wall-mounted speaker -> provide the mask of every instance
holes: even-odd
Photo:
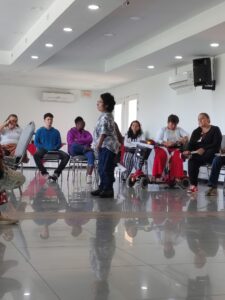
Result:
[[[211,63],[211,59],[209,58],[201,58],[199,59],[194,59],[193,62],[193,66],[194,82],[194,86],[201,86],[208,85],[212,83],[212,76]]]

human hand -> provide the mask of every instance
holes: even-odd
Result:
[[[187,150],[182,153],[182,154],[187,157],[191,155],[191,152]]]
[[[168,141],[167,142],[163,142],[163,145],[167,147],[171,147],[174,146],[174,142]]]
[[[220,153],[223,154],[225,153],[225,148],[224,148],[220,150]]]
[[[197,154],[202,155],[204,154],[205,150],[203,148],[199,148],[196,152]]]

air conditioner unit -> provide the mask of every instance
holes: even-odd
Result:
[[[67,103],[71,103],[75,101],[75,99],[74,94],[70,93],[66,93],[50,92],[43,92],[42,95],[41,101],[48,102],[52,102]]]
[[[190,86],[193,86],[193,72],[191,71],[186,71],[188,72],[179,73],[175,75],[170,77],[169,80],[169,85],[172,89],[176,90],[182,88]]]

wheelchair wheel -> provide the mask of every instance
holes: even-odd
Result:
[[[127,178],[126,183],[127,187],[129,188],[133,187],[136,181],[135,181],[131,175],[130,174]]]
[[[145,189],[148,185],[149,182],[147,178],[145,177],[141,177],[140,180],[140,184],[141,188]]]

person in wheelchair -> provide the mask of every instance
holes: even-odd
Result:
[[[178,116],[172,114],[168,116],[167,126],[162,128],[158,133],[156,139],[156,144],[154,148],[151,152],[148,158],[147,165],[148,163],[148,175],[150,176],[150,180],[159,178],[161,179],[165,173],[166,166],[169,171],[169,180],[172,181],[175,179],[184,178],[183,165],[183,161],[180,149],[184,148],[188,141],[188,136],[187,132],[180,127],[177,126],[179,122]]]
[[[141,125],[139,121],[136,120],[131,122],[130,126],[127,133],[125,134],[124,143],[125,150],[123,160],[123,164],[126,169],[126,171],[122,173],[122,178],[124,181],[128,177],[132,170],[134,166],[134,156],[136,148],[136,143],[140,141],[145,139],[145,138],[142,131]]]

